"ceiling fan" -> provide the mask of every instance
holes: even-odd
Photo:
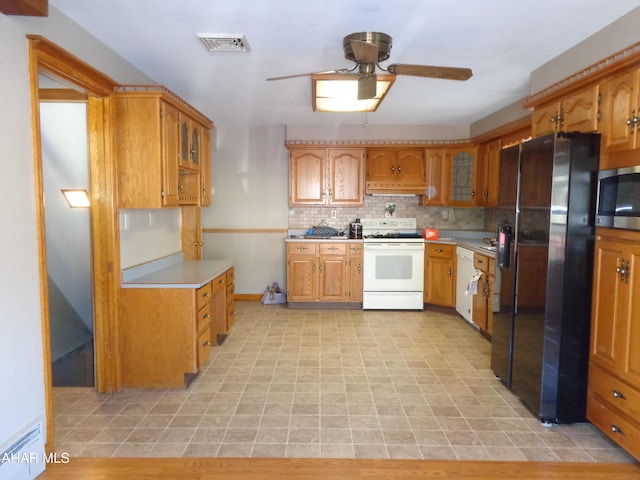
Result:
[[[463,68],[406,64],[391,64],[385,68],[379,64],[389,58],[392,45],[392,37],[384,33],[378,32],[360,32],[350,34],[344,37],[343,42],[344,55],[346,59],[356,63],[353,67],[310,73],[298,74],[268,78],[268,81],[315,75],[353,72],[358,68],[358,100],[363,100],[375,97],[376,93],[376,67],[383,71],[394,74],[465,81],[473,75],[471,69]]]

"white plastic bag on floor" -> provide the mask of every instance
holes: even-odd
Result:
[[[286,295],[280,288],[277,282],[274,282],[264,293],[261,300],[262,304],[280,304],[286,302]]]

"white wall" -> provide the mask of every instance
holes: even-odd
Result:
[[[640,21],[640,6],[572,48],[533,71],[531,75],[530,86],[530,93],[534,94],[555,83],[562,80],[579,71],[639,41],[638,28]]]
[[[124,209],[119,212],[120,236],[121,269],[123,269],[176,253],[181,251],[181,238],[180,227],[181,217],[179,208],[171,208],[167,209]]]
[[[45,197],[45,222],[47,253],[47,269],[49,274],[89,330],[93,331],[90,222],[89,210],[85,208],[70,208],[60,191],[62,189],[89,189],[89,167],[88,160],[86,103],[55,103],[41,103],[40,108],[43,174]]]
[[[36,228],[33,158],[27,33],[43,35],[113,78],[124,83],[154,83],[151,80],[62,15],[50,4],[48,18],[36,18],[0,15],[0,56],[2,63],[0,70],[0,103],[4,114],[0,116],[0,160],[2,167],[0,178],[0,216],[2,220],[0,284],[0,333],[0,392],[0,452],[24,433],[26,429],[44,416],[44,390],[40,301]]]
[[[4,450],[13,439],[37,419],[44,415],[44,401],[39,293],[38,265],[34,205],[33,163],[27,45],[23,32],[12,20],[0,14],[0,56],[2,63],[0,70],[0,104],[4,113],[0,118],[0,159],[2,163],[2,174],[0,178],[0,216],[3,225],[0,237],[0,254],[3,260],[0,272],[0,364],[4,366],[0,369],[0,451]]]
[[[212,185],[215,190],[211,207],[202,209],[201,218],[202,228],[261,229],[288,229],[288,154],[285,144],[285,127],[270,127],[246,129],[226,128],[218,126],[216,148],[212,153]],[[284,286],[286,260],[284,239],[286,234],[250,232],[229,234],[217,233],[203,233],[203,259],[227,258],[235,262],[236,293],[260,293],[275,280]]]

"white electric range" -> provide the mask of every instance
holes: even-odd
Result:
[[[424,305],[423,299],[424,281],[424,240],[417,228],[416,218],[402,218],[387,217],[383,218],[361,218],[364,248],[363,259],[363,309],[389,309],[422,310]]]

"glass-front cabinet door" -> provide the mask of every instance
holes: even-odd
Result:
[[[191,132],[191,160],[192,168],[199,169],[200,165],[200,128],[198,124],[193,124]]]
[[[450,189],[449,204],[456,205],[473,205],[476,203],[477,147],[468,147],[470,148],[451,149]]]
[[[191,138],[190,133],[190,121],[188,117],[181,115],[180,118],[180,167],[190,168],[191,164],[190,159],[191,156],[190,151],[190,142]]]

